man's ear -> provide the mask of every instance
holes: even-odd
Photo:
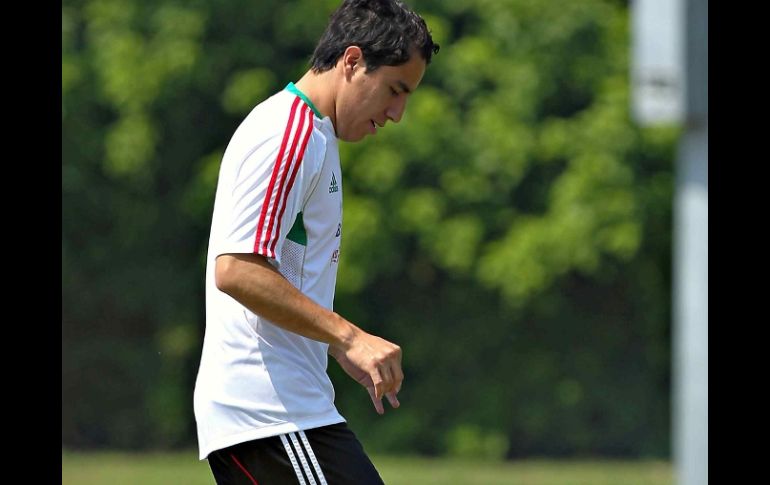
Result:
[[[342,59],[343,67],[346,77],[352,76],[353,72],[360,69],[365,69],[365,64],[362,50],[357,46],[353,45],[347,47],[343,54]]]

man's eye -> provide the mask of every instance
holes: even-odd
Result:
[[[393,96],[397,96],[399,94],[395,89],[391,88],[390,89]]]

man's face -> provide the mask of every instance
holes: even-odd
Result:
[[[405,111],[408,95],[417,88],[423,77],[426,67],[425,61],[415,52],[407,63],[397,66],[381,66],[373,72],[365,73],[365,63],[361,56],[357,60],[343,59],[350,69],[346,76],[345,83],[336,100],[336,125],[337,137],[344,141],[353,142],[361,140],[368,134],[374,134],[388,121],[399,122]]]

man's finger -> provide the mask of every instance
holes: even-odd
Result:
[[[404,375],[402,370],[400,366],[399,365],[394,373],[395,375],[395,393],[399,392],[402,386]]]
[[[387,393],[393,391],[395,386],[394,375],[390,367],[386,365],[382,365],[379,369],[382,380],[382,384],[379,395],[381,397]]]
[[[386,396],[390,404],[393,408],[397,408],[400,406],[400,402],[399,402],[395,392],[390,392],[392,393],[387,393]]]
[[[372,387],[366,387],[371,399],[378,414],[384,414],[384,407],[382,403],[381,398],[377,398],[375,393],[375,389]]]
[[[374,397],[378,399],[382,398],[385,392],[385,388],[384,377],[381,373],[379,369],[375,368],[370,375],[374,388]]]

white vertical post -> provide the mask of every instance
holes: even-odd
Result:
[[[674,200],[672,318],[672,444],[677,484],[682,485],[707,485],[708,481],[708,74],[708,0],[635,0],[632,5],[633,47],[632,77],[633,83],[632,110],[635,120],[644,125],[679,123],[684,125],[684,132],[679,144],[676,163],[676,184]]]
[[[708,481],[708,217],[707,126],[689,128],[681,141],[677,163],[676,192],[674,204],[673,313],[673,391],[672,412],[673,451],[678,485],[707,485]]]
[[[707,18],[708,0],[687,0],[685,22],[686,108],[685,131],[678,151],[674,223],[674,303],[673,314],[675,327],[673,334],[674,379],[673,408],[673,443],[677,482],[681,485],[708,485],[708,135]]]

